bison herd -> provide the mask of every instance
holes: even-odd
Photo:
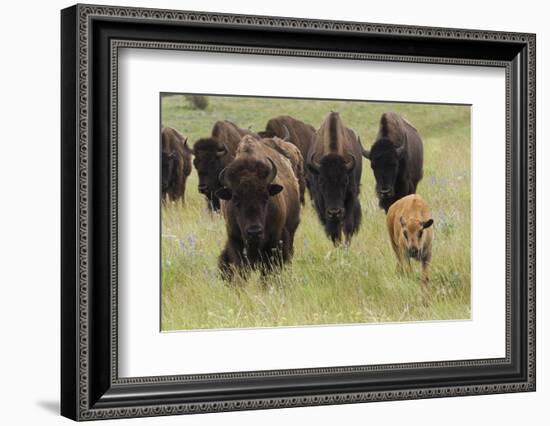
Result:
[[[387,225],[391,243],[400,269],[410,267],[410,258],[422,263],[422,284],[428,286],[433,234],[433,220],[426,202],[415,193],[423,172],[423,144],[417,129],[398,113],[390,112],[382,113],[376,138],[370,149],[364,149],[357,133],[346,125],[338,112],[330,112],[317,129],[293,117],[282,115],[269,120],[264,131],[256,132],[241,128],[229,121],[217,121],[209,136],[198,140],[190,148],[185,137],[174,128],[164,127],[161,132],[162,202],[184,200],[185,185],[193,163],[198,175],[198,191],[203,194],[210,210],[221,211],[225,220],[227,240],[217,262],[223,279],[230,280],[237,274],[244,278],[253,268],[265,275],[292,259],[294,236],[300,222],[300,212],[307,191],[325,233],[335,246],[342,244],[348,245],[360,228],[362,211],[359,199],[363,157],[369,160],[376,183],[375,189],[379,205],[387,214]]]

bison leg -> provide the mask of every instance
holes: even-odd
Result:
[[[181,190],[180,197],[180,201],[182,205],[185,205],[185,182],[184,185]]]
[[[293,245],[294,235],[289,232],[286,228],[283,228],[281,241],[282,259],[283,262],[288,262],[292,259],[293,253]]]
[[[271,259],[265,261],[260,263],[258,269],[259,269],[262,280],[268,276],[275,272],[278,272],[281,268],[283,263],[279,261],[272,257]]]
[[[282,232],[281,238],[277,243],[269,244],[269,248],[262,252],[259,267],[261,275],[264,279],[267,275],[275,272],[279,272],[282,268],[284,263],[290,261],[292,256],[292,246],[290,234],[285,228]]]
[[[311,181],[306,174],[305,178],[305,182],[306,190],[309,195],[311,203],[314,204],[313,194],[312,192],[311,185]],[[304,201],[304,206],[305,204],[305,199]]]
[[[403,256],[404,261],[402,263],[407,273],[411,273],[412,271],[411,259],[407,253],[404,253]]]
[[[246,279],[250,268],[248,264],[238,252],[235,248],[240,246],[237,242],[233,241],[233,245],[229,240],[218,259],[218,267],[223,280],[232,281],[236,271],[242,279]]]
[[[288,233],[284,229],[280,240],[279,240],[272,245],[270,250],[266,254],[268,263],[273,269],[277,268],[281,268],[284,262],[288,260],[290,256],[288,250]]]
[[[427,256],[422,259],[422,283],[423,285],[427,290],[430,279],[430,272],[431,256]]]
[[[398,265],[401,264],[401,257],[399,248],[397,244],[391,236],[390,235],[390,240],[392,248],[398,261]],[[391,230],[390,231],[391,233]]]
[[[406,253],[392,240],[392,248],[393,248],[397,258],[397,269],[398,273],[403,274],[407,272],[410,272],[411,268],[410,259]]]
[[[228,248],[225,248],[219,256],[218,265],[222,279],[228,281],[232,281],[234,274],[234,262],[229,253]]]
[[[431,297],[429,289],[430,273],[431,254],[422,259],[422,266],[421,289],[421,294],[420,299],[422,304],[426,306],[430,305]]]
[[[303,176],[298,179],[299,183],[299,190],[300,204],[303,206],[305,206],[305,200],[306,184],[305,179]]]
[[[171,203],[175,203],[174,204],[181,200],[182,204],[183,202],[183,200],[181,192],[177,191],[178,192],[174,191],[175,192],[170,193],[170,199]]]
[[[410,272],[411,268],[410,260],[408,257],[404,256],[399,256],[398,259],[397,266],[397,270],[399,274],[405,274],[409,272]]]
[[[270,255],[266,252],[266,260],[259,263],[258,265],[258,269],[260,273],[260,278],[265,285],[265,278],[274,273],[280,271],[282,264],[279,259],[273,256],[269,257]]]

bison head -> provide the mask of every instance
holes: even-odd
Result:
[[[268,164],[255,160],[236,160],[220,173],[219,180],[224,186],[216,191],[216,197],[230,202],[231,214],[239,230],[242,239],[247,247],[252,249],[260,247],[265,237],[266,224],[270,198],[280,193],[284,187],[273,182],[277,174],[277,167],[269,157]]]
[[[402,238],[404,242],[403,246],[406,247],[408,256],[420,260],[422,255],[423,239],[425,236],[424,230],[432,226],[433,224],[433,218],[426,221],[420,221],[416,219],[411,219],[407,220],[401,215],[400,220]]]
[[[229,154],[225,145],[212,138],[201,139],[196,142],[193,148],[193,153],[194,157],[193,164],[197,171],[199,179],[198,188],[199,192],[210,197],[221,186],[218,180],[218,175],[225,166],[227,157]]]
[[[332,153],[326,155],[322,157],[319,163],[315,160],[313,151],[311,152],[306,163],[308,169],[313,176],[317,188],[316,192],[318,199],[318,205],[324,214],[327,221],[342,222],[345,212],[345,202],[352,185],[352,173],[356,164],[356,159],[354,155],[350,153],[350,160],[346,161],[344,157],[340,155]]]
[[[363,155],[370,160],[371,168],[373,171],[376,182],[376,192],[381,200],[391,200],[395,195],[395,188],[399,170],[399,166],[404,150],[404,145],[397,147],[390,141],[386,139],[379,139],[372,147],[370,151],[364,150]]]

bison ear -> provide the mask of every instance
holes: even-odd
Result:
[[[402,216],[401,215],[400,220],[401,226],[404,227],[406,226],[406,221],[404,217]]]
[[[215,195],[220,199],[228,201],[229,200],[232,198],[232,190],[226,187],[222,187],[215,191]]]
[[[424,229],[428,228],[433,225],[433,219],[430,218],[430,219],[422,223],[423,230]]]
[[[289,130],[287,126],[283,124],[282,126],[284,130],[284,135],[283,140],[286,141],[290,141],[291,137]]]
[[[276,184],[270,184],[268,187],[268,191],[270,196],[273,196],[278,194],[283,190],[283,186]]]

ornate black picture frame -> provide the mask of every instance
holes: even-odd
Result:
[[[75,420],[83,420],[255,409],[529,391],[535,391],[535,35],[517,33],[314,20],[85,5],[77,5],[61,11],[62,43],[62,139],[61,143],[62,181],[61,386],[61,414]],[[120,47],[171,49],[369,60],[501,67],[506,70],[506,199],[506,354],[505,358],[367,366],[329,366],[325,368],[132,378],[118,378],[117,333],[117,53]]]

